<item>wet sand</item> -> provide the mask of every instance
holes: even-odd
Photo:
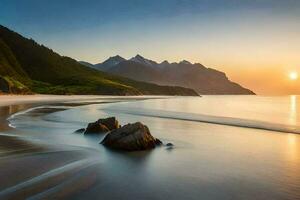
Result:
[[[9,127],[6,119],[12,114],[43,104],[61,104],[66,101],[87,100],[96,99],[94,97],[55,96],[37,95],[32,96],[0,96],[0,167],[0,199],[52,199],[67,198],[75,193],[80,191],[91,184],[94,180],[93,176],[85,176],[94,171],[88,171],[91,166],[95,167],[99,161],[95,155],[96,152],[90,149],[41,143],[38,141],[31,141],[18,135],[15,130],[11,133],[11,128]],[[56,111],[55,109],[45,109],[39,112],[50,113]],[[76,104],[74,102],[66,105],[72,106],[83,105],[82,103]]]
[[[0,199],[72,199],[78,196],[77,194],[87,189],[100,180],[99,176],[100,170],[100,153],[94,149],[68,145],[60,145],[45,141],[34,140],[22,135],[22,131],[11,128],[8,124],[7,118],[15,113],[43,105],[62,106],[67,108],[46,108],[42,107],[35,110],[31,113],[32,116],[39,115],[43,115],[78,106],[93,104],[108,103],[112,101],[117,102],[127,100],[147,99],[153,97],[121,97],[99,96],[63,96],[41,95],[17,96],[10,95],[6,96],[0,96],[0,192]]]

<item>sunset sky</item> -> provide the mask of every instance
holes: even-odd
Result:
[[[290,94],[300,94],[300,79],[293,80],[288,76],[292,72],[300,72],[300,0],[154,0],[150,1],[142,0],[92,0],[88,1],[80,0],[0,0],[0,23],[28,37],[34,38],[37,42],[42,43],[60,53],[77,59],[95,63],[101,62],[110,56],[118,54],[126,58],[139,54],[157,61],[169,60],[171,62],[179,61],[184,59],[226,72],[229,78],[253,90],[259,94],[273,95]]]

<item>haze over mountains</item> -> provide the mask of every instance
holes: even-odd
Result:
[[[165,86],[161,86],[154,84],[137,81],[99,71],[83,65],[71,58],[60,55],[48,48],[35,42],[34,40],[25,38],[19,34],[10,30],[5,27],[0,25],[0,92],[9,93],[30,93],[63,94],[95,94],[118,95],[198,95],[194,90],[181,87]]]
[[[93,65],[86,62],[81,62],[81,63],[99,70],[121,76],[137,80],[164,85],[169,85],[186,87],[191,88],[198,92],[200,94],[255,94],[250,90],[236,83],[229,80],[225,73],[204,66],[198,63],[193,64],[188,61],[184,60],[178,63],[170,63],[167,61],[163,61],[162,63],[158,63],[152,60],[145,58],[140,55],[137,55],[131,59],[127,60],[118,55],[117,56],[111,57],[102,63]]]

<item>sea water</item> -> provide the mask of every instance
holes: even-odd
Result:
[[[91,169],[97,181],[87,189],[77,194],[72,199],[166,199],[292,199],[300,199],[300,124],[300,96],[290,96],[267,97],[259,96],[204,96],[202,97],[168,97],[142,100],[100,101],[75,107],[63,105],[52,105],[35,108],[21,113],[17,113],[9,118],[10,125],[18,130],[17,134],[21,134],[29,139],[62,145],[94,149],[102,162],[96,167]],[[166,143],[170,142],[174,144],[172,148],[163,146],[150,151],[136,152],[118,152],[107,149],[99,143],[105,135],[91,137],[73,133],[76,129],[86,127],[87,123],[109,116],[115,116],[122,125],[133,122],[140,121],[148,126],[153,135]],[[43,110],[53,108],[52,112],[43,112]]]

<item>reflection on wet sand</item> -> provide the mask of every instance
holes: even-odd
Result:
[[[3,106],[1,107],[0,105],[0,131],[8,130],[9,128],[8,124],[7,123],[7,118],[11,115],[15,113],[20,111],[25,110],[31,107],[31,105],[24,105],[20,104],[22,105],[15,105]]]
[[[68,199],[73,199],[74,195],[92,186],[101,180],[100,175],[101,170],[99,168],[100,159],[99,152],[89,148],[76,147],[68,145],[59,145],[52,142],[35,140],[34,142],[28,137],[24,137],[23,130],[15,129],[10,128],[6,119],[13,114],[28,109],[34,105],[15,105],[0,107],[0,134],[0,199]],[[111,103],[107,101],[91,102],[57,103],[47,107],[37,107],[29,112],[32,119],[51,113],[65,110],[71,107],[80,106],[90,104],[96,104]],[[129,159],[135,162],[141,162],[146,160],[148,152],[143,155],[137,156],[136,159]],[[112,151],[111,154],[119,154]]]
[[[18,130],[14,130],[13,136],[9,133],[12,129],[8,125],[7,118],[13,114],[30,108],[32,105],[27,104],[25,105],[13,105],[0,107],[0,183],[0,199],[10,199],[41,198],[57,199],[58,198],[65,198],[89,186],[96,180],[95,176],[85,176],[92,174],[95,170],[90,170],[91,166],[97,166],[98,159],[94,156],[91,157],[95,152],[84,149],[73,148],[28,141],[24,138],[18,137]],[[64,109],[56,109],[42,108],[33,111],[32,115],[40,115],[57,111],[66,110]],[[69,185],[68,189],[65,188]]]
[[[13,136],[9,136],[2,133],[0,136],[0,156],[6,156],[11,154],[22,153],[39,149],[43,148],[32,144],[17,137]],[[9,105],[11,106],[6,106],[0,107],[0,135],[1,133],[2,131],[6,131],[11,129],[8,125],[7,118],[11,115],[17,112],[28,109],[32,105]]]

